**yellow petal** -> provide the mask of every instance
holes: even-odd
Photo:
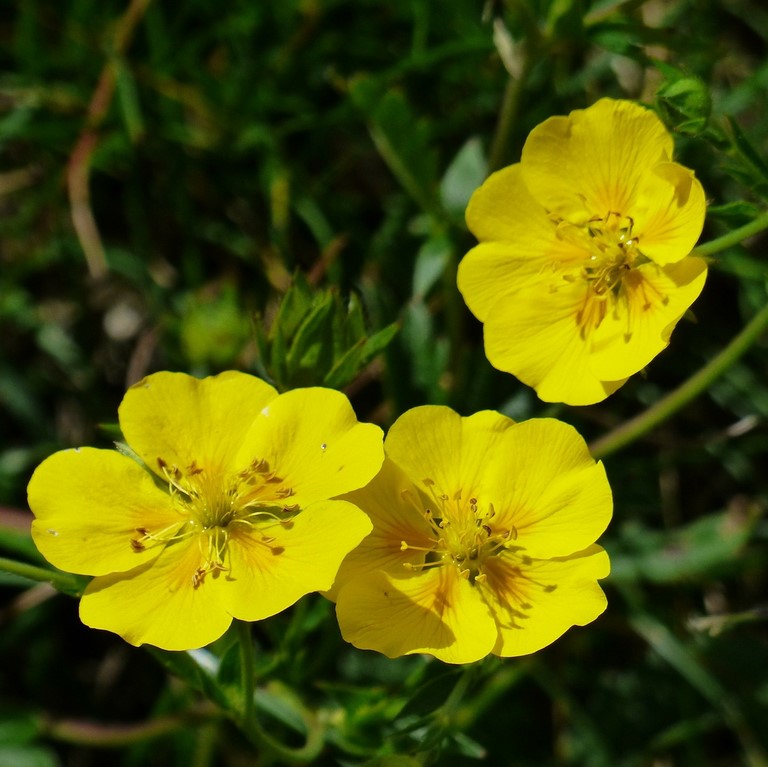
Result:
[[[431,549],[434,542],[431,536],[431,529],[423,517],[423,510],[429,506],[429,502],[398,465],[386,457],[380,472],[366,487],[348,494],[343,497],[358,507],[368,515],[373,525],[373,530],[344,560],[339,570],[332,592],[326,596],[334,600],[340,586],[349,581],[376,570],[385,570],[396,575],[404,573],[404,563],[423,563],[426,550]],[[404,550],[401,545],[405,540],[411,548]]]
[[[488,609],[468,580],[460,577],[456,568],[451,565],[422,571],[409,577],[395,578],[381,571],[372,572],[368,576],[350,581],[339,591],[336,612],[343,638],[358,648],[375,650],[392,658],[415,653],[428,653],[448,663],[469,663],[485,657],[497,641],[497,629]]]
[[[202,647],[219,638],[230,625],[232,618],[221,606],[220,591],[223,584],[223,576],[209,573],[196,589],[193,584],[193,575],[203,560],[196,540],[191,540],[165,548],[156,560],[126,573],[102,576],[94,579],[88,586],[80,603],[80,617],[85,624],[93,628],[104,629],[118,634],[133,645],[149,644],[168,650],[186,650]]]
[[[548,402],[562,402],[572,405],[586,405],[601,401],[623,384],[629,375],[601,376],[592,369],[588,345],[580,330],[577,319],[585,304],[588,288],[584,282],[564,283],[555,291],[551,290],[551,279],[547,278],[518,292],[511,301],[494,304],[485,326],[485,350],[490,363],[498,369],[513,374],[524,383],[534,388],[541,399]]]
[[[542,206],[533,200],[521,179],[520,166],[515,165],[491,175],[474,194],[467,210],[467,221],[471,230],[481,242],[461,260],[458,271],[458,286],[471,312],[484,323],[494,302],[514,299],[508,298],[523,286],[528,280],[553,269],[553,265],[584,258],[584,250],[556,236],[556,226]]]
[[[612,512],[612,495],[602,463],[595,463],[583,439],[572,426],[553,419],[534,419],[516,425],[499,447],[504,463],[488,481],[489,501],[493,502],[496,513],[490,524],[500,529],[516,529],[514,544],[523,548],[526,555],[534,558],[564,556],[590,546],[608,526]]]
[[[390,428],[386,441],[387,455],[400,466],[413,481],[429,493],[446,494],[451,498],[460,490],[467,499],[477,492],[482,492],[483,482],[488,473],[489,462],[500,459],[498,447],[504,443],[504,433],[515,426],[514,421],[494,411],[482,411],[465,418],[445,406],[422,406],[406,411]]]
[[[134,385],[127,391],[119,410],[120,425],[127,442],[153,471],[158,471],[158,458],[183,470],[194,461],[200,466],[234,470],[233,459],[251,425],[263,408],[277,396],[277,392],[262,380],[236,371],[229,371],[213,377],[197,379],[185,374],[162,372],[151,375]]]
[[[596,580],[609,574],[608,554],[598,546],[593,546],[570,557],[550,560],[532,560],[523,565],[513,559],[493,558],[486,566],[487,579],[481,590],[496,619],[499,629],[499,639],[492,652],[503,657],[525,655],[536,651],[552,643],[573,625],[583,626],[592,621],[604,611],[607,604],[605,597]]]
[[[553,213],[574,223],[584,223],[593,216],[604,216],[613,211],[628,215],[639,195],[646,170],[671,159],[674,144],[663,125],[655,114],[632,102],[602,99],[586,109],[573,111],[568,117],[552,117],[533,129],[524,145],[521,162],[524,182],[535,199]]]
[[[54,566],[69,572],[91,575],[98,575],[129,570],[156,557],[160,551],[160,546],[137,552],[131,547],[131,540],[142,536],[136,530],[142,528],[155,533],[166,530],[170,533],[182,523],[168,494],[156,486],[151,475],[133,460],[116,452],[85,447],[58,452],[41,463],[34,473],[28,487],[29,505],[36,517],[32,525],[32,536],[39,550]]]
[[[294,492],[289,502],[302,506],[345,493],[363,486],[375,476],[383,460],[382,430],[376,425],[359,422],[346,396],[340,392],[322,388],[308,388],[285,392],[268,404],[254,423],[237,457],[237,464],[245,466],[255,458],[264,459]]]
[[[647,263],[624,278],[622,291],[625,298],[620,295],[615,311],[609,311],[591,337],[590,367],[597,377],[622,378],[639,371],[667,346],[674,327],[702,290],[706,279],[707,267],[702,259],[690,257],[679,262],[662,267]]]
[[[633,232],[637,234],[639,247],[643,254],[656,263],[662,265],[679,261],[690,253],[700,236],[703,227],[706,209],[705,195],[702,186],[691,171],[677,163],[667,162],[658,165],[648,172],[634,210],[630,212],[634,222]]]
[[[230,614],[240,619],[250,621],[263,619],[287,608],[308,592],[328,590],[333,583],[343,558],[369,533],[372,527],[369,518],[356,507],[346,501],[320,501],[301,511],[288,528],[278,525],[260,528],[260,532],[271,540],[264,540],[256,531],[234,527],[229,543],[227,563],[230,569],[221,577],[224,582],[221,594],[222,604]]]
[[[543,206],[532,197],[523,180],[520,163],[502,169],[490,175],[473,194],[468,204],[466,215],[467,226],[479,241],[515,241],[523,250],[523,258],[526,251],[526,237],[530,241],[551,241],[555,226]]]

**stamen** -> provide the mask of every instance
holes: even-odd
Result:
[[[131,548],[136,554],[146,551],[149,547],[169,545],[196,536],[202,563],[192,574],[192,586],[196,589],[203,585],[207,576],[230,571],[226,564],[231,533],[238,527],[246,527],[253,541],[268,547],[273,555],[281,555],[285,548],[273,544],[276,538],[266,533],[271,528],[291,529],[295,515],[300,509],[299,505],[284,502],[296,493],[269,465],[265,459],[254,458],[246,468],[234,474],[228,474],[217,471],[217,467],[203,467],[194,460],[182,470],[158,456],[157,463],[160,473],[168,483],[169,495],[175,510],[179,515],[180,521],[154,532],[145,526],[135,528],[136,535],[128,540]]]

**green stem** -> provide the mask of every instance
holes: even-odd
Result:
[[[508,151],[518,114],[521,99],[530,70],[532,61],[542,58],[539,50],[542,46],[542,40],[537,19],[532,12],[528,2],[508,2],[511,8],[521,14],[525,30],[525,42],[520,44],[525,46],[522,50],[522,64],[517,78],[510,74],[506,85],[489,154],[488,175],[506,164]]]
[[[461,719],[461,704],[471,683],[475,680],[480,664],[476,663],[464,666],[458,679],[447,699],[432,715],[432,720],[422,738],[422,749],[413,756],[424,766],[440,763],[444,742],[447,734],[456,734],[459,730],[458,724]]]
[[[453,723],[455,716],[464,697],[470,685],[477,675],[479,664],[464,665],[459,679],[440,710],[449,723]]]
[[[242,731],[254,746],[269,753],[277,761],[286,764],[307,764],[315,760],[322,749],[324,742],[324,730],[321,724],[305,712],[304,720],[307,728],[305,745],[300,748],[290,748],[279,742],[265,731],[255,714],[255,671],[254,648],[249,622],[237,621],[237,634],[240,648],[241,666],[242,706],[238,723]]]
[[[244,730],[249,730],[254,719],[255,666],[254,649],[250,623],[237,620],[236,624],[240,651],[241,667],[241,686],[242,698],[241,725]]]
[[[625,422],[590,445],[590,450],[595,458],[601,458],[613,453],[642,436],[667,419],[706,389],[721,375],[729,369],[755,342],[768,325],[768,305],[766,305],[721,352],[685,382],[639,415]]]
[[[482,688],[474,694],[469,704],[461,708],[456,718],[456,725],[460,731],[465,731],[477,722],[481,720],[487,711],[498,702],[498,700],[529,673],[530,665],[530,659],[520,659],[520,662],[513,665],[500,665],[489,678]]]
[[[49,583],[59,591],[69,594],[78,595],[82,594],[82,583],[80,579],[73,575],[29,564],[6,558],[0,556],[0,570],[35,581]]]
[[[710,256],[740,243],[745,239],[755,235],[768,228],[768,213],[764,213],[752,221],[720,237],[696,247],[691,255],[702,256]]]
[[[507,82],[498,119],[489,154],[488,169],[489,175],[500,168],[505,164],[508,148],[517,114],[521,88],[521,80],[510,76]]]
[[[212,707],[205,705],[180,714],[161,717],[145,722],[133,724],[107,724],[91,721],[67,719],[56,719],[45,716],[41,717],[39,723],[42,734],[57,741],[100,748],[121,748],[165,735],[180,729],[187,728],[192,724],[206,723],[217,716],[216,710]]]

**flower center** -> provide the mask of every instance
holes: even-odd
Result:
[[[431,528],[430,547],[412,545],[405,541],[401,541],[401,550],[424,551],[424,561],[420,563],[404,563],[406,569],[417,570],[447,565],[457,567],[460,576],[467,579],[472,583],[482,583],[486,578],[484,567],[489,558],[495,557],[510,547],[517,538],[517,531],[514,527],[506,528],[498,525],[495,521],[496,512],[492,503],[481,505],[479,500],[474,497],[463,499],[461,489],[451,496],[436,491],[434,481],[428,478],[423,481],[430,489],[434,502],[429,508],[418,508]]]
[[[298,506],[285,503],[294,493],[263,459],[256,459],[244,470],[234,475],[214,469],[206,469],[193,462],[184,469],[157,458],[158,467],[168,483],[169,494],[180,520],[162,529],[136,528],[137,535],[129,540],[133,551],[140,552],[154,546],[166,546],[193,537],[197,538],[202,562],[192,575],[193,588],[198,588],[209,574],[216,578],[221,572],[228,572],[227,557],[228,546],[232,535],[247,531],[255,541],[270,548],[273,554],[280,554],[283,548],[272,545],[274,538],[264,532],[276,525],[289,528]]]
[[[616,293],[620,287],[623,278],[633,267],[638,258],[643,258],[639,248],[639,239],[632,234],[634,223],[631,217],[623,216],[619,213],[610,212],[603,218],[596,217],[587,222],[587,231],[589,238],[589,258],[583,267],[582,277],[590,284],[595,295],[604,296],[610,292]]]
[[[585,254],[582,258],[554,267],[565,282],[586,285],[583,302],[575,318],[583,339],[599,327],[610,311],[616,319],[623,314],[627,324],[624,339],[629,340],[632,334],[630,315],[630,293],[634,292],[634,310],[648,311],[655,303],[667,304],[669,298],[661,293],[637,268],[652,262],[641,252],[639,236],[634,233],[634,222],[631,217],[612,211],[601,217],[596,215],[581,227],[564,220],[556,220],[556,236],[575,245]],[[552,289],[559,289],[556,283]]]
[[[570,242],[586,252],[586,258],[572,264],[575,269],[565,273],[563,277],[567,282],[585,281],[590,286],[592,297],[603,298],[618,295],[624,279],[632,269],[649,261],[639,249],[639,237],[633,233],[634,223],[633,219],[618,212],[609,212],[604,217],[596,216],[590,219],[585,226],[578,226],[564,220],[557,220],[556,225],[556,234],[560,239]]]

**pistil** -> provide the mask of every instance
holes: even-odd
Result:
[[[434,501],[434,507],[420,509],[432,532],[431,547],[413,545],[401,540],[401,551],[424,551],[424,561],[417,563],[403,563],[406,569],[419,570],[453,564],[458,570],[460,577],[468,579],[472,583],[482,583],[486,578],[483,568],[488,559],[499,555],[510,547],[512,542],[518,537],[515,527],[507,528],[498,527],[493,521],[496,515],[493,503],[482,506],[476,496],[463,500],[461,489],[451,496],[437,491],[433,480],[427,478],[422,481],[429,489]]]
[[[183,470],[158,458],[158,466],[168,485],[171,502],[179,517],[179,521],[160,530],[151,530],[147,527],[136,528],[136,536],[130,539],[131,548],[138,553],[152,546],[167,546],[192,537],[197,538],[202,563],[192,574],[192,585],[196,589],[203,585],[208,574],[214,577],[229,570],[227,563],[230,540],[239,528],[246,528],[253,540],[270,548],[273,554],[281,554],[282,547],[272,545],[275,539],[268,531],[278,525],[283,528],[291,528],[298,505],[285,505],[285,501],[295,493],[262,459],[256,459],[244,470],[233,475],[219,470],[209,470],[193,462]]]

